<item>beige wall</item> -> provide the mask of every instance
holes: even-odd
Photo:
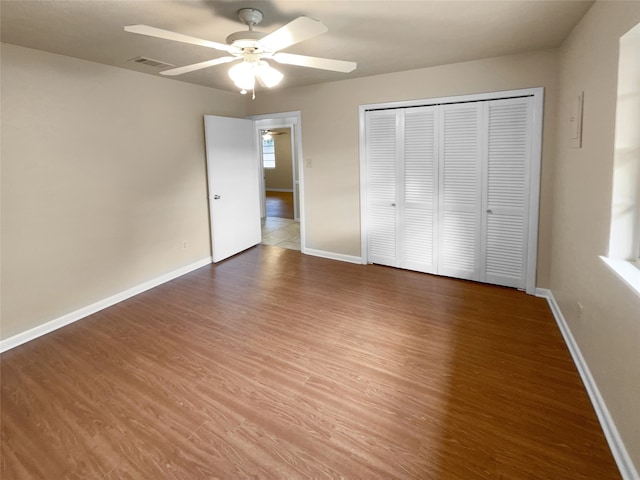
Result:
[[[293,189],[292,151],[291,150],[291,128],[270,129],[275,132],[287,132],[283,135],[275,135],[274,137],[276,164],[276,168],[272,169],[265,169],[265,185],[266,189]]]
[[[621,282],[598,257],[607,254],[611,208],[618,51],[619,38],[640,21],[640,2],[597,2],[578,25],[561,50],[559,60],[560,87],[552,233],[551,287],[619,431],[636,466],[640,471],[640,298]],[[583,149],[568,149],[568,118],[572,99],[584,90]],[[582,318],[578,317],[578,301],[584,306]]]
[[[306,244],[309,248],[360,257],[359,148],[358,106],[364,104],[545,86],[545,105],[540,227],[539,232],[538,287],[548,287],[550,252],[551,193],[553,168],[556,92],[556,50],[548,50],[527,54],[502,57],[369,77],[279,91],[259,92],[256,99],[248,105],[250,115],[300,110],[302,115],[305,196]]]
[[[43,52],[4,44],[1,51],[2,141],[1,214],[2,272],[1,338],[4,339],[210,255],[203,125],[203,114],[245,116],[245,98],[238,95]]]

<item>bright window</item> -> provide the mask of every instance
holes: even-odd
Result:
[[[275,152],[275,145],[273,137],[267,134],[262,136],[262,154],[263,164],[264,168],[270,168],[272,169],[276,167]]]
[[[609,257],[635,262],[640,256],[640,23],[620,38],[616,116],[611,235]]]
[[[618,275],[640,294],[640,23],[620,38],[619,53],[614,162],[611,228],[609,251],[609,257],[604,259]]]

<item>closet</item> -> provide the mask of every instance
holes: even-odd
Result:
[[[404,105],[398,108],[366,106],[360,110],[363,121],[363,230],[366,240],[363,244],[367,262],[530,290],[535,289],[535,267],[539,178],[539,157],[541,122],[541,89],[489,96],[456,98],[425,105]]]

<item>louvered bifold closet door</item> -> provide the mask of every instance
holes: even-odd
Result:
[[[397,115],[396,110],[366,111],[367,201],[368,262],[391,266],[398,266],[397,259],[396,185],[398,146],[396,131]]]
[[[439,257],[438,274],[472,280],[480,280],[480,242],[482,197],[481,190],[482,147],[481,116],[482,103],[466,103],[440,106],[440,157],[439,228],[438,243]]]
[[[406,109],[400,112],[401,118],[400,122],[403,144],[400,168],[399,196],[401,200],[398,205],[399,239],[399,267],[429,273],[437,273],[436,263],[437,253],[435,249],[437,219],[438,161],[436,112],[437,106],[422,107]]]
[[[484,197],[483,202],[483,260],[481,281],[489,283],[524,289],[526,285],[526,274],[529,196],[529,179],[531,147],[532,117],[532,97],[489,101],[486,106],[487,137]]]

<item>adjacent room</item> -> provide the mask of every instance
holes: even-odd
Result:
[[[300,250],[300,239],[299,214],[298,210],[299,200],[295,186],[300,184],[296,177],[296,169],[293,144],[292,127],[261,130],[260,146],[263,165],[263,177],[265,196],[265,211],[261,221],[262,229],[262,243],[296,250]]]
[[[640,479],[640,1],[513,1],[229,1],[37,0],[0,2],[1,173],[0,178],[0,477],[10,479],[396,478],[401,479]]]

